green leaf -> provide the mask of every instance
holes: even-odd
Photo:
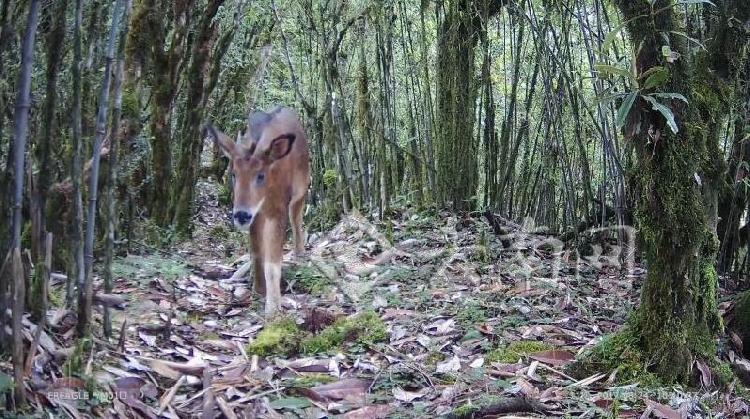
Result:
[[[672,63],[676,62],[681,56],[680,52],[673,51],[669,45],[663,45],[661,51],[662,51],[662,55],[666,58],[667,62]]]
[[[637,92],[631,92],[623,101],[619,108],[617,112],[616,121],[616,126],[619,130],[624,126],[627,116],[628,116],[638,94]]]
[[[707,49],[698,39],[688,36],[685,32],[679,31],[670,31],[670,33],[680,36],[684,37],[685,38],[691,42],[697,45],[703,49],[703,50],[707,50]]]
[[[296,397],[286,397],[275,400],[270,403],[270,406],[275,409],[302,409],[311,406],[310,400],[304,398]]]
[[[641,96],[651,104],[653,109],[661,113],[664,117],[671,130],[676,134],[680,131],[676,123],[674,114],[671,109],[667,106],[657,101],[654,97],[647,95]]]
[[[661,98],[669,99],[673,99],[680,100],[686,103],[688,103],[688,101],[686,97],[681,94],[677,93],[664,93],[658,92],[660,93],[651,93],[650,96]]]
[[[598,73],[606,75],[618,75],[626,78],[634,82],[636,82],[635,78],[629,70],[611,65],[607,64],[595,64],[594,68]]]
[[[643,73],[642,78],[646,76],[646,80],[643,86],[643,89],[646,90],[652,89],[661,86],[668,80],[669,76],[669,72],[666,68],[659,66],[650,68],[650,69]]]
[[[601,52],[606,54],[612,46],[618,33],[622,31],[630,21],[624,21],[619,24],[606,35],[603,42],[601,46]]]

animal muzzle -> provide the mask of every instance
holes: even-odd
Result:
[[[248,229],[251,224],[253,219],[253,215],[251,212],[244,210],[236,210],[233,214],[233,219],[235,227],[239,230],[244,231]]]

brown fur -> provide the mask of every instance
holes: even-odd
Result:
[[[291,221],[296,255],[303,253],[305,240],[302,225],[302,217],[310,179],[309,154],[306,135],[297,114],[289,108],[280,108],[269,113],[269,120],[260,126],[250,124],[244,136],[237,136],[243,140],[235,144],[228,136],[209,127],[215,139],[223,150],[231,159],[234,176],[234,211],[247,211],[252,214],[249,232],[254,263],[254,280],[256,291],[266,296],[266,313],[276,312],[280,304],[280,271],[287,220]],[[264,180],[260,183],[257,176],[264,173]]]

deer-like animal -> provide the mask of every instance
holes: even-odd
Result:
[[[291,223],[296,256],[304,252],[305,239],[302,223],[304,206],[310,181],[310,168],[307,138],[296,112],[287,107],[278,107],[269,112],[254,112],[249,117],[245,134],[238,133],[236,142],[209,124],[205,130],[229,158],[233,179],[233,222],[238,230],[249,231],[254,267],[254,283],[256,292],[265,296],[265,310],[267,315],[272,315],[280,309],[281,297],[281,270],[287,223],[287,216]]]

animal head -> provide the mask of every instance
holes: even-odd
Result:
[[[205,129],[230,160],[233,180],[233,210],[232,217],[236,228],[242,231],[247,231],[254,220],[262,210],[267,199],[273,199],[272,194],[276,193],[274,185],[282,180],[277,178],[279,174],[268,175],[273,164],[282,159],[287,158],[292,149],[296,137],[294,133],[286,133],[271,129],[266,130],[259,134],[249,129],[245,134],[238,133],[236,141],[232,141],[230,137],[208,124]]]

